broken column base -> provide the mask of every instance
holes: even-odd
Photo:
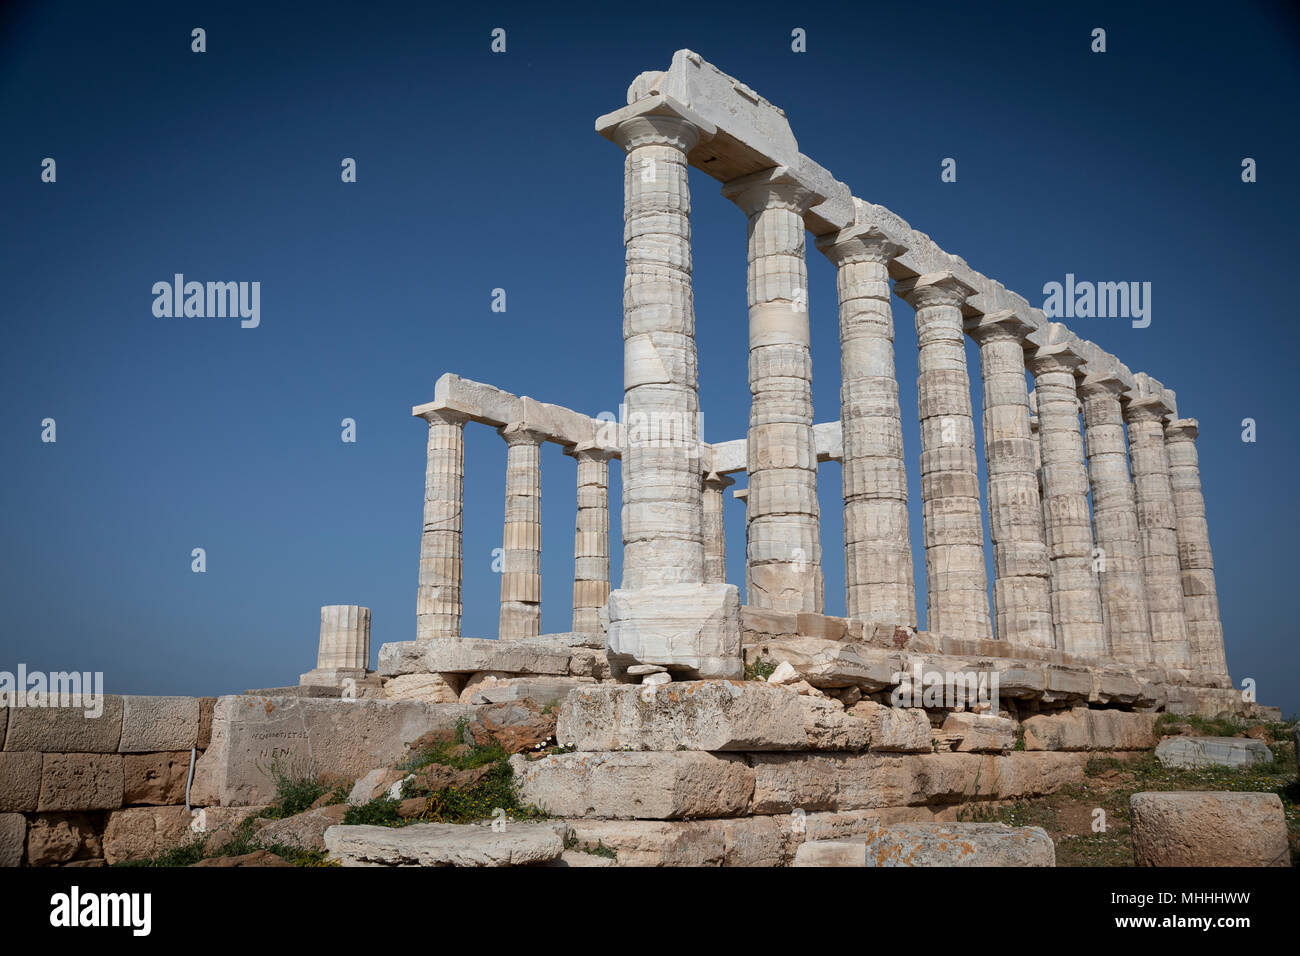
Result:
[[[366,677],[368,672],[361,668],[321,669],[318,668],[300,675],[299,686],[304,687],[314,686],[323,687],[343,687],[346,680],[361,681]]]
[[[744,666],[741,654],[740,601],[738,587],[724,584],[668,584],[612,592],[608,601],[609,627],[607,634],[607,652],[611,663],[626,667],[637,664],[661,665],[680,677],[737,679],[743,676]]]

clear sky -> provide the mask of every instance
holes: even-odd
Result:
[[[622,106],[630,80],[687,46],[786,110],[801,148],[867,200],[885,205],[979,270],[1039,303],[1045,282],[1078,279],[1153,283],[1149,328],[1120,319],[1071,319],[1071,328],[1176,390],[1181,414],[1201,420],[1199,447],[1231,674],[1257,681],[1261,700],[1300,711],[1295,555],[1297,513],[1296,155],[1300,33],[1291,4],[953,3],[810,5],[477,4],[455,11],[428,4],[91,3],[7,4],[0,15],[0,207],[5,219],[3,347],[0,351],[4,504],[0,573],[0,669],[103,671],[109,692],[213,694],[291,683],[314,665],[320,604],[359,603],[372,608],[372,645],[413,638],[426,428],[409,415],[445,370],[586,412],[616,411],[621,397],[622,163],[618,149],[592,131],[594,117]],[[710,178],[692,171],[696,313],[706,440],[740,438],[748,423],[745,218]],[[464,634],[495,637],[505,446],[490,428],[467,428]],[[543,631],[569,629],[575,464],[551,444],[543,452]],[[261,282],[261,322],[154,316],[152,286],[178,273],[195,280]],[[840,376],[833,267],[809,248],[816,419],[836,419]],[[919,582],[922,578],[913,312],[895,299],[898,363]],[[827,464],[820,480],[828,613],[844,612],[840,468]],[[743,585],[743,505],[728,501],[729,579]],[[357,160],[357,183],[341,182],[342,158]],[[207,52],[191,53],[192,28],[206,29]],[[492,289],[507,290],[507,312],[490,311]],[[1257,160],[1258,182],[1242,183],[1243,158]],[[943,159],[957,160],[957,182],[940,182]],[[1107,52],[1090,52],[1095,27],[1106,29]],[[206,572],[191,572],[192,549],[206,549]],[[341,441],[343,418],[356,420],[356,443]],[[496,27],[506,30],[506,53],[489,50]],[[56,183],[41,182],[44,158],[56,160]],[[1242,419],[1256,420],[1257,441],[1242,442]],[[793,29],[806,30],[806,52],[791,51]],[[55,419],[57,442],[41,442],[45,418]]]

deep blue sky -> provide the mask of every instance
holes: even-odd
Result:
[[[6,218],[4,346],[0,353],[5,498],[0,566],[0,669],[104,670],[110,692],[214,694],[292,682],[314,664],[319,605],[356,602],[373,608],[372,644],[413,638],[426,428],[408,414],[445,370],[590,413],[616,410],[621,396],[622,173],[620,151],[593,132],[593,118],[623,105],[628,82],[688,46],[786,110],[801,147],[865,199],[886,205],[978,269],[1038,302],[1043,284],[1065,278],[1153,282],[1153,323],[1143,330],[1116,319],[1073,319],[1070,327],[1177,390],[1181,413],[1201,420],[1200,452],[1231,673],[1258,680],[1262,700],[1300,710],[1293,548],[1297,529],[1295,266],[1298,40],[1296,16],[1283,4],[1171,5],[1006,3],[687,6],[474,5],[470,12],[380,2],[279,10],[265,3],[43,4],[0,13],[0,207]],[[706,439],[742,437],[747,421],[744,217],[709,177],[693,172],[696,310]],[[495,636],[505,447],[492,430],[467,429],[465,635]],[[551,444],[544,449],[543,630],[569,629],[575,464]],[[151,286],[178,271],[193,279],[262,282],[262,326],[246,331],[233,320],[153,317]],[[817,420],[838,416],[839,362],[833,268],[809,250]],[[894,302],[916,558],[921,565],[913,312]],[[825,466],[821,485],[828,613],[844,611],[839,467]],[[743,583],[743,507],[728,504],[730,579]],[[340,183],[341,158],[356,157],[359,182]],[[190,53],[192,27],[207,29],[208,53]],[[1093,27],[1107,29],[1108,53],[1088,51]],[[507,29],[508,53],[489,52],[492,28]],[[957,158],[958,182],[940,183],[942,158]],[[57,159],[58,183],[39,181],[44,157]],[[507,289],[508,313],[489,311],[494,287]],[[1258,160],[1258,183],[1240,182],[1245,156]],[[192,548],[207,549],[207,573],[190,572]],[[342,418],[358,421],[358,442],[340,442]],[[57,419],[57,444],[40,442],[43,418]],[[808,53],[790,52],[793,28],[807,30]],[[1258,442],[1241,442],[1242,418],[1258,421]]]

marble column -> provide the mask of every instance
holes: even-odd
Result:
[[[723,187],[723,195],[735,202],[748,217],[749,379],[752,400],[748,439],[748,558],[753,589],[747,600],[756,607],[788,611],[822,612],[823,597],[816,451],[813,424],[804,212],[821,197],[797,181],[786,167],[776,167],[733,180]]]
[[[541,523],[540,448],[545,435],[524,423],[514,423],[498,429],[507,445],[506,496],[502,560],[499,638],[503,640],[540,635],[541,603],[541,578],[540,569]]]
[[[1083,402],[1084,430],[1091,494],[1094,541],[1100,552],[1099,576],[1103,611],[1112,657],[1119,663],[1144,666],[1152,663],[1149,615],[1142,560],[1142,548],[1120,398],[1127,385],[1110,371],[1088,371],[1077,387]]]
[[[732,494],[734,498],[742,503],[746,509],[746,519],[745,523],[746,537],[745,585],[746,603],[748,605],[748,597],[752,592],[752,584],[748,556],[749,552],[748,541],[748,487],[736,489]]]
[[[462,600],[464,443],[462,430],[469,419],[468,412],[447,402],[431,406],[421,406],[419,413],[428,423],[426,478],[417,598],[417,641],[461,637]]]
[[[599,611],[606,603],[610,590],[609,506],[608,501],[608,462],[617,452],[588,441],[565,451],[577,461],[577,509],[575,525],[573,605],[572,631],[582,633],[599,634]]]
[[[317,665],[315,669],[300,676],[300,686],[341,686],[344,680],[364,678],[369,665],[370,609],[362,606],[335,605],[321,607]]]
[[[623,570],[621,588],[610,592],[606,649],[612,664],[657,664],[688,677],[733,679],[742,676],[738,588],[724,584],[706,584],[702,508],[702,477],[691,266],[688,152],[715,134],[717,128],[671,97],[637,88],[628,106],[597,119],[596,130],[624,149],[624,235],[626,267],[623,298],[625,444],[622,450],[623,513]]]
[[[984,556],[978,471],[961,307],[975,290],[949,272],[936,272],[897,282],[894,291],[915,309],[919,352],[918,406],[921,428],[921,487],[927,574],[927,630],[933,634],[958,639],[992,639],[992,629]]]
[[[1197,449],[1198,423],[1195,419],[1176,419],[1165,426],[1165,439],[1177,527],[1179,561],[1193,668],[1216,686],[1229,687],[1231,682],[1227,667],[1213,562],[1200,477]]]
[[[1186,673],[1192,666],[1184,602],[1173,493],[1164,438],[1163,418],[1171,411],[1160,395],[1129,390],[1124,412],[1128,433],[1140,537],[1142,542],[1144,575],[1149,613],[1153,660],[1156,665]]]
[[[987,473],[989,521],[994,563],[993,608],[996,638],[1013,644],[1045,648],[1056,647],[1049,583],[1049,567],[1035,447],[1036,437],[1031,431],[1024,340],[1035,328],[1009,309],[976,317],[966,320],[964,330],[979,344],[983,387],[983,428]]]
[[[841,388],[842,468],[847,616],[869,622],[917,626],[913,562],[909,533],[908,496],[894,351],[894,334],[887,263],[906,251],[874,227],[855,226],[817,238],[817,246],[837,268],[842,383]]]
[[[1043,510],[1050,568],[1050,585],[1057,650],[1082,658],[1099,662],[1109,655],[1097,576],[1088,497],[1089,485],[1081,431],[1075,376],[1084,359],[1066,342],[1035,347],[1028,353],[1028,365],[1035,378],[1041,459]]]
[[[705,564],[705,583],[725,583],[727,576],[724,507],[726,489],[735,483],[735,479],[725,474],[710,472],[703,478],[703,521]]]

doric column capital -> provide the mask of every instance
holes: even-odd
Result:
[[[1165,428],[1165,435],[1166,441],[1195,441],[1198,436],[1199,430],[1198,420],[1190,418],[1172,420]]]
[[[619,449],[599,444],[595,442],[582,442],[572,446],[565,448],[563,453],[578,460],[601,461],[607,462],[612,459],[619,457]]]
[[[1085,367],[1084,376],[1078,384],[1078,391],[1080,396],[1086,398],[1108,394],[1117,399],[1121,397],[1129,386],[1114,372],[1107,370],[1090,370]]]
[[[477,410],[463,403],[448,399],[445,399],[414,407],[412,411],[413,416],[422,418],[430,424],[442,423],[446,424],[463,425],[474,417]]]
[[[1032,347],[1027,353],[1027,365],[1035,377],[1045,373],[1058,372],[1069,372],[1077,375],[1085,360],[1068,342]]]
[[[802,215],[812,206],[823,201],[827,198],[807,184],[800,181],[788,167],[776,166],[725,183],[722,188],[723,196],[733,201],[748,215],[772,208],[785,209]]]
[[[621,109],[599,117],[596,121],[597,132],[616,143],[626,151],[642,146],[653,145],[671,146],[686,154],[701,142],[711,139],[717,132],[714,125],[671,97],[655,93]]]
[[[959,307],[965,303],[966,299],[975,294],[977,290],[959,278],[952,271],[940,271],[902,280],[895,283],[894,292],[910,304],[915,309],[931,306],[952,306]]]
[[[1162,397],[1157,395],[1141,396],[1130,390],[1121,397],[1126,400],[1123,404],[1124,420],[1132,422],[1154,422],[1162,425],[1165,417],[1169,414],[1170,410]]]
[[[979,344],[994,341],[1017,341],[1023,346],[1029,334],[1036,330],[1036,326],[1026,320],[1015,311],[1008,309],[966,318],[963,323],[964,331]]]
[[[886,264],[907,252],[907,247],[892,240],[875,225],[855,225],[819,236],[815,240],[816,247],[838,268],[848,263],[861,262],[872,262]]]
[[[526,444],[539,445],[549,437],[549,433],[527,422],[516,422],[497,428],[498,432],[506,442],[508,446],[522,445]]]
[[[707,472],[703,478],[703,483],[704,487],[721,492],[735,483],[735,479],[729,475],[716,472]]]

